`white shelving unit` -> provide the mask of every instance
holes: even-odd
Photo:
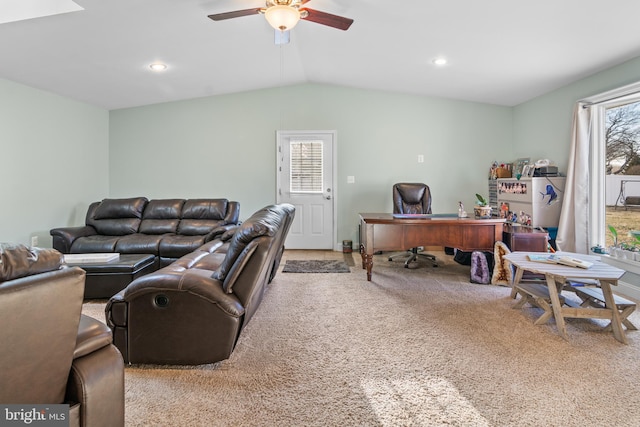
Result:
[[[503,202],[508,204],[510,210],[518,215],[521,211],[531,216],[533,227],[558,227],[564,193],[565,177],[534,177],[532,178],[501,178],[497,179],[497,202],[499,210]]]

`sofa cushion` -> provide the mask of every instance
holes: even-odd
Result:
[[[138,232],[140,221],[139,219],[131,218],[123,218],[121,219],[106,219],[93,221],[92,225],[100,235],[111,236],[121,236]]]
[[[0,243],[0,282],[11,280],[31,275],[59,269],[63,262],[63,256],[58,250],[33,247],[28,247],[22,244]]]
[[[225,224],[225,217],[228,207],[228,199],[191,199],[186,201],[183,207],[181,219],[178,228],[178,234],[185,235],[202,235],[208,233],[218,226]]]
[[[136,197],[138,198],[118,199],[104,199],[97,208],[95,214],[95,219],[131,218],[142,218],[142,214],[148,201],[145,197]]]
[[[246,247],[252,240],[261,236],[274,236],[278,229],[281,219],[276,213],[269,209],[265,208],[258,211],[247,220],[240,226],[236,230],[230,241],[225,259],[218,269],[213,273],[212,277],[223,282]]]
[[[121,236],[97,235],[78,237],[72,244],[70,253],[90,253],[111,252],[115,252],[116,245]]]
[[[98,234],[110,236],[121,236],[138,232],[143,212],[148,200],[142,196],[137,198],[121,199],[105,199],[98,204],[92,217],[87,221],[87,225],[93,226],[96,230]]]
[[[76,345],[73,357],[76,359],[96,351],[112,343],[112,333],[108,326],[96,319],[82,314],[80,320],[76,342]]]
[[[224,242],[226,242],[232,238],[238,226],[234,226],[236,227],[231,228],[226,231],[220,236],[220,240]]]
[[[205,236],[199,235],[186,236],[180,235],[173,235],[169,234],[167,235],[163,235],[159,245],[159,255],[168,258],[178,258],[194,251],[204,244]]]
[[[201,219],[224,220],[228,207],[228,199],[190,199],[185,202],[182,211],[182,219]]]
[[[138,254],[148,254],[159,255],[159,246],[163,236],[161,235],[149,235],[138,233],[122,236],[116,241],[115,252],[121,253]]]
[[[217,252],[219,248],[223,245],[223,242],[218,238],[216,238],[204,244],[196,250],[198,251],[196,252],[201,252],[212,253]]]
[[[186,268],[195,268],[204,270],[208,270],[211,272],[215,271],[221,264],[224,260],[226,254],[220,254],[213,252],[215,253],[205,253],[205,255],[200,257],[192,262],[193,263]],[[182,260],[186,257],[182,257],[177,262]]]
[[[182,210],[185,200],[183,199],[160,199],[149,201],[144,211],[139,230],[140,233],[149,234],[157,234],[176,233],[180,219]]]
[[[142,221],[139,228],[139,232],[145,234],[155,235],[168,234],[175,234],[177,230],[179,222],[179,219],[147,219]]]
[[[237,258],[235,262],[227,274],[223,283],[223,288],[226,293],[233,293],[233,286],[239,277],[243,270],[245,266],[251,258],[251,257],[256,250],[258,246],[257,240],[252,240],[243,250]]]

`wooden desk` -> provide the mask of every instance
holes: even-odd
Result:
[[[564,318],[598,318],[611,320],[611,325],[614,336],[619,341],[626,344],[627,340],[622,327],[620,314],[616,306],[611,286],[617,285],[618,281],[625,271],[597,260],[597,257],[570,253],[558,253],[558,255],[568,255],[593,262],[593,266],[588,269],[531,261],[526,257],[530,252],[513,252],[503,257],[517,268],[513,281],[513,288],[512,297],[519,293],[524,300],[530,298],[538,303],[546,312],[536,322],[537,324],[544,323],[552,314],[555,319],[559,333],[563,338],[568,339]],[[566,301],[561,301],[560,294],[563,287],[568,278],[581,279],[593,279],[598,280],[605,300],[605,307],[601,308],[576,306],[562,306]],[[524,270],[544,275],[546,279],[546,287],[529,283],[520,284]]]
[[[363,266],[367,271],[367,281],[371,280],[373,261],[373,254],[378,251],[386,251],[407,250],[420,246],[444,246],[456,248],[465,251],[481,250],[486,251],[493,251],[495,242],[501,240],[505,220],[494,218],[489,219],[459,218],[454,214],[448,215],[419,216],[398,218],[389,213],[360,213],[360,250],[363,262]]]

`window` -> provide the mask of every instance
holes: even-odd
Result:
[[[631,242],[634,238],[628,232],[640,229],[640,83],[590,98],[587,102],[591,109],[592,133],[590,152],[591,161],[589,187],[589,240],[591,245],[600,244],[606,247],[611,245],[614,241],[607,225],[615,227],[618,232],[619,240]]]
[[[317,141],[301,140],[303,141],[290,140],[290,191],[293,193],[323,193],[323,141]]]
[[[605,108],[605,123],[604,136],[602,142],[605,146],[605,198],[606,222],[607,227],[614,227],[618,235],[618,243],[636,243],[636,238],[632,235],[640,230],[640,102],[633,102],[613,107]],[[613,235],[605,229],[607,247],[613,244]]]

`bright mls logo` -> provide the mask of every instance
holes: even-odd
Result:
[[[0,426],[23,426],[28,425],[33,426],[60,427],[69,425],[69,405],[64,404],[50,405],[33,405],[11,404],[0,405]]]

